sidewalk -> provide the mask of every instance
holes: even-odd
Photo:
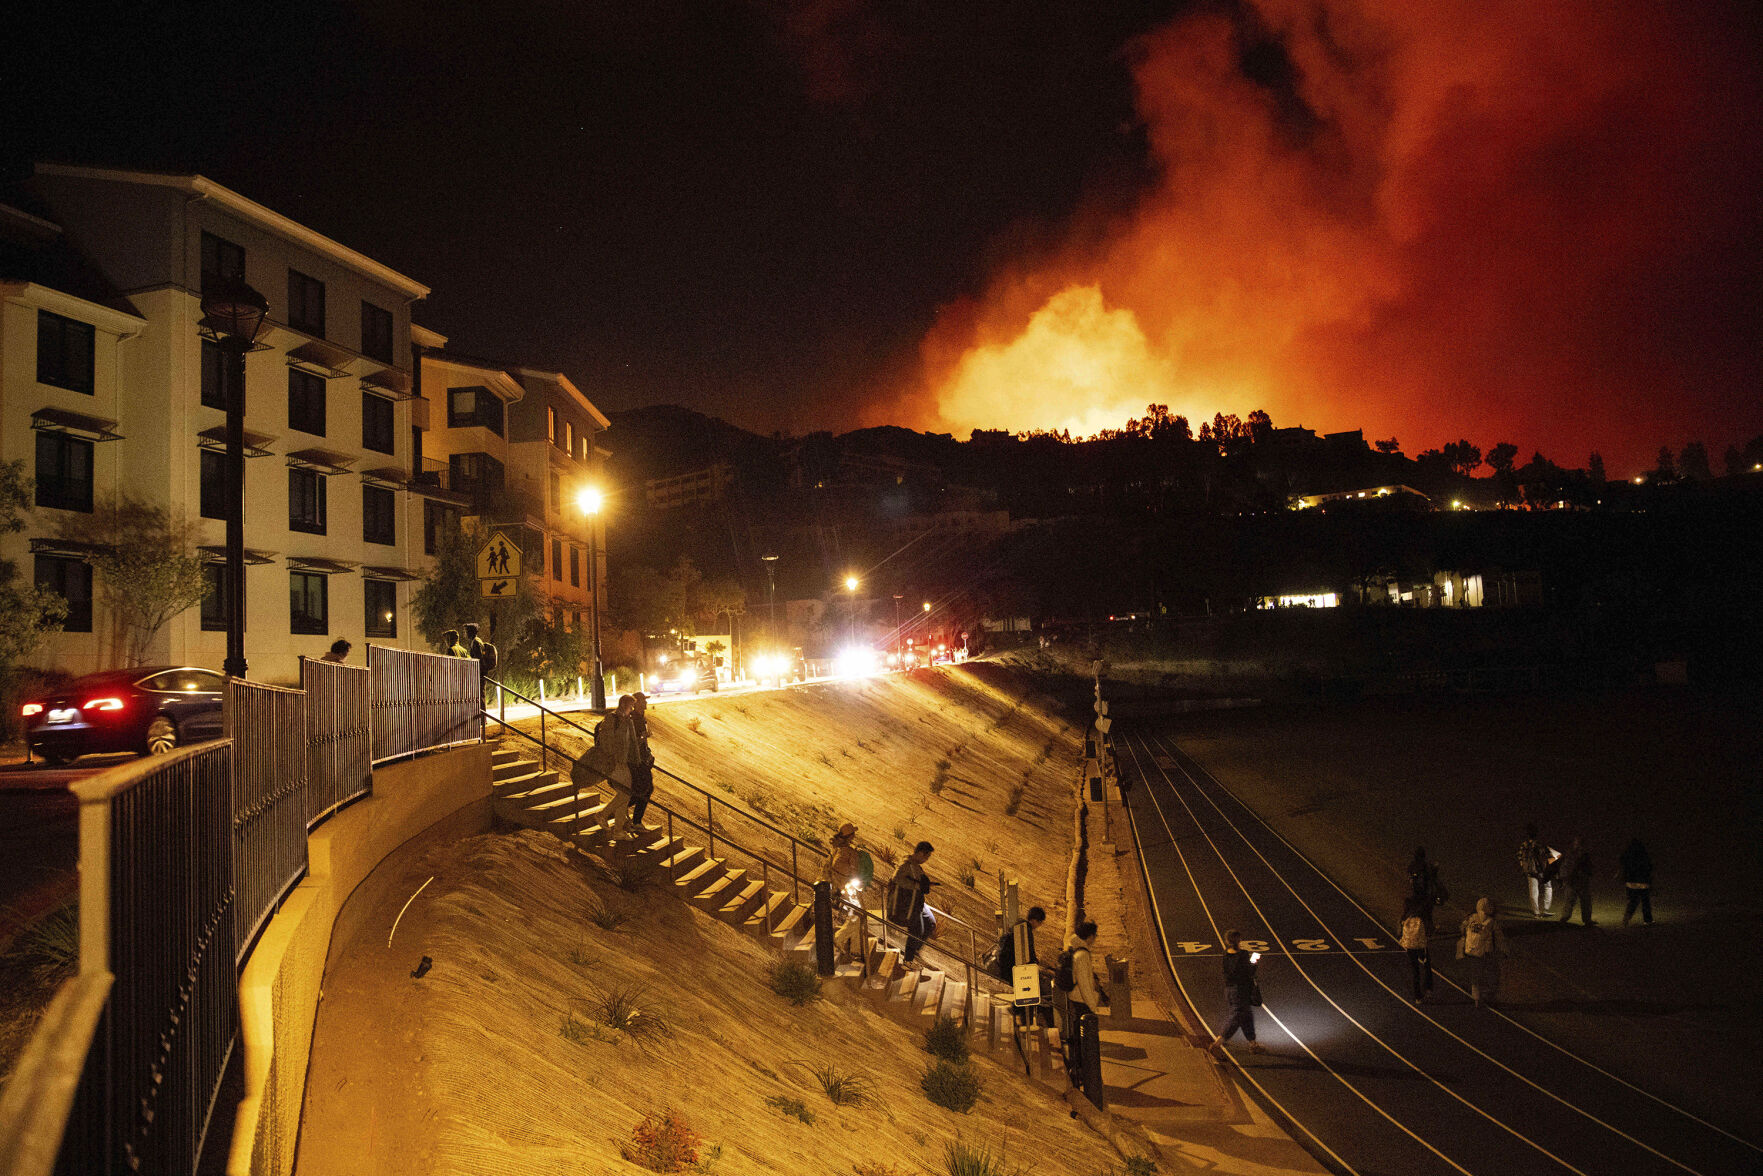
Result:
[[[1289,1173],[1319,1174],[1328,1171],[1250,1101],[1241,1097],[1232,1081],[1201,1047],[1204,1037],[1176,1010],[1186,1011],[1169,981],[1149,913],[1125,815],[1111,798],[1107,822],[1100,807],[1092,805],[1089,867],[1085,889],[1085,914],[1100,925],[1095,953],[1098,963],[1110,956],[1131,960],[1131,1017],[1104,1016],[1101,1025],[1103,1082],[1109,1111],[1143,1127],[1167,1157],[1182,1157],[1194,1170],[1255,1176]],[[1104,840],[1111,822],[1114,842]]]

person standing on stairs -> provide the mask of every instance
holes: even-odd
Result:
[[[612,714],[607,715],[594,729],[594,744],[578,761],[578,767],[584,764],[610,787],[611,795],[607,797],[603,820],[607,829],[621,836],[635,836],[630,826],[631,779],[630,766],[638,752],[634,718],[635,702],[631,695],[621,695]]]
[[[1036,905],[1028,910],[1025,917],[1004,932],[999,941],[996,952],[996,974],[1006,984],[1013,983],[1015,966],[1020,965],[1039,965],[1035,933],[1046,920],[1045,909]],[[1019,1023],[1026,1025],[1041,1017],[1046,1005],[1015,1009],[1015,1014]],[[1046,991],[1045,969],[1041,969],[1042,975],[1042,992]],[[1020,937],[1023,946],[1020,952],[1017,945]],[[1042,1022],[1050,1026],[1050,1019]]]
[[[646,809],[654,793],[654,758],[650,748],[646,717],[647,695],[639,691],[629,696],[632,701],[631,721],[633,728],[633,741],[629,769],[631,792],[630,828],[637,833],[650,830],[643,820]]]
[[[853,883],[860,881],[859,855],[854,843],[858,829],[854,823],[846,822],[840,826],[831,839],[831,849],[816,880],[828,882],[835,903],[852,901],[851,889]],[[846,919],[835,935],[834,942],[839,962],[847,962],[856,956],[857,920],[854,911]]]
[[[911,855],[901,862],[892,879],[888,919],[906,928],[907,938],[900,958],[903,964],[912,964],[929,932],[925,903],[929,888],[936,884],[924,871],[924,864],[935,850],[929,841],[920,841]]]

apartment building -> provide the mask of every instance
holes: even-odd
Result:
[[[512,537],[521,549],[523,571],[547,615],[574,630],[585,624],[595,599],[604,600],[605,570],[604,515],[589,516],[581,507],[580,491],[600,484],[606,451],[597,442],[609,421],[565,375],[533,368],[503,365],[445,351],[445,340],[417,327],[419,388],[427,406],[427,426],[415,437],[422,450],[417,492],[423,496],[424,558],[435,555],[440,530],[454,517],[471,517]]]
[[[203,177],[40,165],[27,187],[37,208],[8,214],[15,240],[0,306],[0,460],[22,459],[34,480],[34,502],[22,533],[0,537],[0,556],[70,600],[69,621],[33,660],[73,673],[120,663],[120,638],[78,536],[82,521],[118,494],[157,505],[195,527],[209,578],[206,598],[165,625],[145,652],[147,660],[220,667],[230,609],[224,586],[224,395],[220,351],[203,327],[200,303],[204,282],[242,279],[268,298],[269,320],[245,363],[245,637],[251,677],[292,682],[301,655],[320,656],[336,637],[413,647],[423,644],[409,621],[410,584],[422,570],[418,471],[421,402],[415,399],[409,306],[429,293],[426,286]],[[78,262],[31,267],[30,257]]]

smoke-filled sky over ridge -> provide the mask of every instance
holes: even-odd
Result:
[[[410,3],[313,4],[296,14],[158,6],[133,11],[38,5],[1,52],[25,102],[3,156],[14,177],[34,158],[206,174],[435,287],[415,315],[465,352],[564,370],[607,409],[679,402],[764,431],[890,423],[942,431],[1112,428],[1156,401],[1195,420],[1265,408],[1277,423],[1398,437],[1409,454],[1464,436],[1485,448],[1505,439],[1573,466],[1601,449],[1614,473],[1648,466],[1659,446],[1704,440],[1712,453],[1763,430],[1760,22],[1748,6],[1723,1],[1283,0],[916,4],[813,0],[778,3],[537,3],[512,10]]]

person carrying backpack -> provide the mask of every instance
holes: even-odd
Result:
[[[615,710],[596,725],[593,733],[594,743],[577,760],[571,774],[572,781],[582,788],[607,787],[611,794],[605,797],[606,808],[603,820],[607,828],[620,836],[635,836],[630,820],[631,786],[630,765],[636,740],[635,726],[633,717],[634,701],[629,695],[620,696]]]
[[[995,953],[995,974],[1006,983],[1011,983],[1016,964],[1038,964],[1038,956],[1035,944],[1035,932],[1046,920],[1046,911],[1037,905],[1029,909],[1024,918],[1005,931],[999,939]],[[1016,947],[1017,931],[1019,927],[1024,929],[1026,946],[1024,957],[1018,960]]]
[[[1092,1071],[1099,1071],[1099,1028],[1096,1010],[1105,1004],[1112,1005],[1107,992],[1097,984],[1092,951],[1099,927],[1093,920],[1083,920],[1067,938],[1055,972],[1055,987],[1068,995],[1068,1019],[1061,1025],[1061,1037],[1065,1047],[1068,1079],[1100,1106],[1100,1091],[1090,1091],[1087,1084]]]
[[[1257,1041],[1253,1008],[1261,1003],[1257,976],[1259,953],[1244,952],[1241,948],[1241,933],[1233,929],[1225,931],[1225,954],[1223,958],[1223,971],[1229,1015],[1219,1033],[1206,1048],[1215,1053],[1240,1029],[1251,1053],[1261,1053],[1263,1048]]]
[[[1526,836],[1518,851],[1519,868],[1527,880],[1530,905],[1535,918],[1548,917],[1551,911],[1555,876],[1551,868],[1561,855],[1540,840],[1537,825],[1530,822],[1525,829]]]
[[[1506,954],[1505,937],[1499,923],[1493,902],[1485,897],[1477,899],[1476,910],[1464,920],[1461,927],[1462,936],[1459,942],[1459,955],[1469,966],[1471,978],[1471,995],[1477,1007],[1492,1003],[1498,994],[1501,979],[1500,958]]]
[[[1410,897],[1405,904],[1400,930],[1399,944],[1405,951],[1411,970],[1414,1002],[1417,1006],[1434,986],[1427,931],[1420,912],[1419,900]]]
[[[1433,931],[1433,909],[1448,900],[1449,895],[1440,879],[1438,865],[1428,860],[1424,847],[1418,847],[1408,866],[1408,875],[1410,886],[1410,897],[1420,903],[1423,910],[1421,917],[1429,934]]]
[[[495,645],[480,638],[478,625],[474,622],[465,624],[466,648],[467,655],[479,661],[481,678],[488,679],[497,667],[498,657]]]

